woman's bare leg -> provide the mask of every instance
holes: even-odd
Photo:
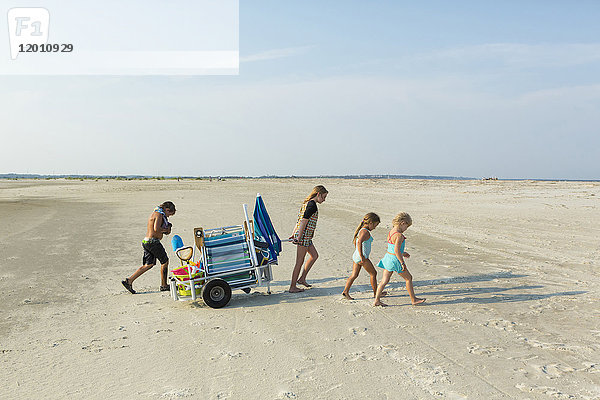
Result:
[[[305,256],[307,252],[308,248],[303,246],[297,245],[296,263],[293,270],[292,275],[289,291],[291,293],[301,292],[304,290],[297,287],[296,284],[301,269],[304,262]]]
[[[314,245],[312,244],[307,248],[307,252],[309,257],[304,266],[304,269],[300,277],[297,281],[297,283],[301,284],[307,287],[311,287],[311,285],[306,282],[306,278],[308,273],[318,258],[318,254]]]
[[[350,288],[355,280],[359,275],[361,268],[361,266],[355,262],[353,262],[353,269],[351,274],[347,281],[345,288],[342,294],[346,299],[350,300],[354,300],[349,294],[349,292]]]

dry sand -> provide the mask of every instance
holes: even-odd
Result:
[[[289,180],[169,181],[0,181],[0,310],[0,398],[239,399],[463,399],[600,399],[600,183],[388,180]],[[160,291],[158,266],[134,282],[138,295],[128,294],[119,282],[139,267],[147,217],[155,205],[169,199],[177,205],[173,232],[191,244],[194,226],[213,227],[242,223],[242,202],[253,204],[255,193],[261,192],[280,237],[291,233],[301,200],[319,182],[331,191],[322,206],[314,242],[321,256],[308,277],[315,287],[300,294],[286,293],[296,250],[285,243],[280,265],[274,267],[273,295],[260,288],[248,295],[236,290],[228,307],[216,310],[199,303],[172,301],[168,294]],[[351,268],[352,234],[365,212],[376,211],[383,222],[374,232],[373,261],[384,255],[386,235],[396,211],[411,213],[415,224],[407,232],[408,268],[414,276],[416,293],[427,298],[426,306],[412,307],[400,278],[393,276],[387,308],[373,308],[367,273],[362,273],[352,290],[355,301],[344,300],[340,294]],[[168,237],[163,242],[175,264]]]

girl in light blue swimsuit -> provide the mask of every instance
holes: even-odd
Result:
[[[404,259],[410,257],[409,253],[404,252],[406,239],[403,234],[412,224],[412,220],[409,214],[402,212],[397,215],[393,221],[393,227],[388,236],[388,248],[385,255],[378,264],[378,267],[383,268],[383,277],[377,289],[374,306],[387,306],[379,300],[383,294],[383,290],[389,281],[394,271],[398,273],[406,280],[406,287],[413,305],[421,304],[426,300],[422,298],[415,297],[412,281],[412,276],[407,269]]]
[[[372,287],[374,296],[377,288],[377,272],[369,258],[373,238],[371,235],[371,231],[376,228],[380,222],[380,218],[376,213],[367,213],[354,233],[354,238],[355,250],[352,257],[353,263],[353,268],[351,276],[348,279],[344,290],[342,294],[346,299],[353,300],[349,293],[350,288],[355,280],[358,276],[362,267],[370,274]]]

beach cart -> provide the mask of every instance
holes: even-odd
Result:
[[[200,227],[194,229],[195,246],[185,246],[179,237],[172,238],[173,249],[180,260],[182,265],[171,270],[170,287],[171,295],[174,300],[196,300],[200,296],[206,304],[213,308],[221,308],[229,303],[233,289],[241,289],[248,294],[253,287],[266,286],[269,294],[272,277],[272,265],[277,264],[277,257],[281,250],[281,242],[273,227],[260,195],[258,193],[252,221],[248,215],[247,204],[243,205],[245,219],[241,225],[237,225],[206,229]]]

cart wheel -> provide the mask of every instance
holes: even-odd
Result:
[[[223,307],[227,305],[231,298],[231,289],[228,283],[221,279],[213,279],[204,284],[202,290],[202,297],[204,301],[209,307],[214,308],[219,308]]]
[[[249,294],[251,291],[251,289],[249,288],[243,288],[242,290],[247,294]]]

